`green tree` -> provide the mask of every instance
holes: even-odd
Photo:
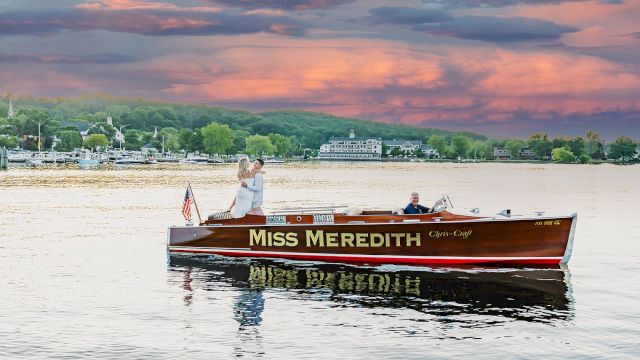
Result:
[[[552,151],[552,155],[551,157],[554,162],[565,163],[572,163],[576,161],[576,156],[569,150],[563,147],[559,148],[554,148]]]
[[[0,135],[8,135],[12,134],[12,128],[14,127],[9,121],[7,118],[0,118]]]
[[[460,134],[453,137],[451,143],[452,150],[455,156],[464,157],[471,145],[471,138]]]
[[[467,152],[467,158],[480,159],[486,159],[487,156],[485,143],[483,141],[475,140],[477,141],[473,141]]]
[[[428,143],[430,147],[438,151],[438,156],[442,158],[445,155],[447,146],[446,142],[443,136],[439,135],[433,135],[429,137]]]
[[[600,139],[599,135],[597,132],[593,131],[589,130],[591,131],[587,131],[586,135],[588,142],[587,142],[590,156],[593,154],[596,149],[597,144]]]
[[[20,126],[19,131],[19,135],[29,135],[38,136],[38,124],[40,124],[40,133],[43,138],[54,134],[58,127],[59,123],[53,119],[47,111],[42,111],[35,109],[20,109],[17,118],[23,119],[18,125]]]
[[[19,140],[17,136],[9,135],[0,135],[0,149],[1,147],[5,147],[8,149],[12,149],[17,147],[19,143]]]
[[[258,135],[253,135],[246,138],[246,149],[247,153],[258,156],[271,155],[275,153],[276,147],[272,143],[268,136]]]
[[[393,157],[399,157],[404,155],[404,152],[400,149],[401,148],[396,146],[392,148],[390,154]]]
[[[494,159],[494,148],[498,146],[496,141],[491,139],[486,139],[488,140],[483,141],[483,145],[485,157],[487,159]]]
[[[248,131],[242,130],[235,130],[233,134],[233,146],[231,152],[233,153],[237,153],[244,152],[246,149],[246,138],[250,136],[251,135]]]
[[[594,149],[593,153],[589,154],[592,159],[604,160],[606,157],[603,144],[601,142],[597,142],[594,148],[592,149]]]
[[[549,140],[547,134],[543,132],[539,132],[530,136],[528,143],[529,147],[538,159],[546,159],[551,156],[552,144]]]
[[[386,145],[383,141],[381,148],[381,156],[386,158],[388,155],[389,150],[388,145]]]
[[[585,143],[583,138],[581,137],[577,137],[567,142],[567,145],[570,151],[573,152],[576,157],[578,157],[583,154],[584,154],[585,150]]]
[[[564,147],[568,149],[568,144],[571,139],[565,136],[561,136],[561,137],[554,138],[552,141],[552,149]]]
[[[180,148],[177,128],[169,127],[168,128],[164,128],[160,131],[159,136],[160,148],[166,151],[177,152]]]
[[[211,154],[226,154],[229,149],[233,146],[233,132],[228,125],[223,125],[213,122],[201,129],[203,140],[203,144],[206,151]]]
[[[289,156],[293,148],[293,144],[290,138],[280,134],[270,133],[268,136],[272,143],[276,148],[275,155],[284,157]]]
[[[115,136],[116,131],[114,127],[106,123],[95,123],[88,131],[88,135],[95,134],[101,134],[105,135],[108,139],[113,139]]]
[[[105,134],[92,134],[87,137],[84,142],[84,146],[90,149],[95,149],[99,146],[102,149],[106,149],[106,148],[109,142]]]
[[[125,137],[125,141],[124,143],[126,147],[131,150],[139,150],[143,146],[153,141],[153,133],[134,129],[126,129],[124,132]]]
[[[197,152],[202,152],[207,150],[204,147],[204,138],[202,134],[201,129],[195,129],[191,138],[190,148]]]
[[[583,154],[579,156],[577,160],[578,160],[578,163],[583,164],[587,164],[591,163],[592,160],[591,157],[585,154]]]
[[[520,150],[528,145],[523,141],[521,140],[507,140],[505,144],[505,148],[509,151],[512,157],[512,159],[519,159],[520,157]]]
[[[193,132],[188,129],[184,128],[179,131],[177,136],[178,138],[178,143],[180,148],[188,152],[190,152],[194,151],[191,147],[191,141],[193,136]]]
[[[421,149],[417,148],[419,149],[415,149],[412,153],[413,156],[419,158],[424,158],[425,156],[424,152]]]
[[[609,158],[614,159],[627,160],[632,159],[636,152],[637,144],[631,139],[629,137],[621,136],[616,139],[610,146]]]
[[[61,151],[71,151],[82,146],[83,142],[82,137],[79,131],[75,130],[61,130],[58,135],[61,141],[56,145],[56,150]]]

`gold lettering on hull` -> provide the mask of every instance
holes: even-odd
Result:
[[[465,239],[469,238],[471,236],[473,231],[471,229],[463,230],[457,229],[452,231],[442,230],[444,231],[438,230],[433,230],[428,233],[429,237],[438,239],[442,238],[453,237]]]
[[[331,248],[379,248],[402,247],[422,247],[421,233],[363,233],[329,232],[322,230],[307,230],[302,235],[294,232],[271,232],[264,229],[261,230],[249,229],[250,246],[275,247],[295,247],[302,245],[308,247]],[[427,233],[429,238],[439,239],[452,238],[469,239],[473,233],[473,229],[456,229],[454,230],[432,230]],[[546,222],[539,221],[534,225],[541,225]],[[304,237],[303,241],[298,240],[300,235]],[[555,224],[552,220],[550,224]],[[557,224],[561,221],[556,220]]]
[[[305,230],[305,243],[307,247],[332,247],[336,248],[340,247],[344,248],[348,247],[363,248],[400,247],[421,247],[421,233],[351,233],[327,232],[323,230]],[[291,234],[297,236],[296,232]]]
[[[543,221],[535,221],[534,226],[556,226],[561,225],[562,221],[560,220],[545,220]]]
[[[265,230],[260,230],[250,229],[249,236],[249,246],[263,246],[286,247],[293,247],[298,246],[298,241],[297,234],[291,232],[287,233],[281,232],[268,232]]]

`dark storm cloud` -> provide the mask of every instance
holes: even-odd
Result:
[[[225,35],[250,34],[263,32],[284,35],[302,35],[306,29],[306,25],[296,20],[283,16],[272,16],[257,14],[241,14],[226,12],[175,11],[167,10],[93,10],[69,9],[50,11],[16,11],[0,13],[0,35],[49,35],[65,30],[79,31],[100,29],[109,31],[156,36],[177,35]]]
[[[0,53],[0,63],[12,63],[16,64],[29,63],[52,64],[116,64],[136,62],[140,60],[126,55],[116,54],[100,54],[84,56],[73,56],[52,54],[48,55],[36,55],[14,54],[6,54]]]
[[[576,32],[580,29],[570,26],[562,25],[547,21],[530,18],[516,17],[474,16],[464,16],[456,18],[451,21],[434,24],[425,24],[415,25],[411,28],[416,31],[423,31],[434,35],[452,37],[471,40],[476,40],[499,43],[502,42],[521,42],[559,39],[563,34]]]
[[[290,10],[302,10],[323,9],[340,6],[340,5],[352,2],[356,0],[208,0],[210,2],[231,7],[250,9],[267,9]]]
[[[366,19],[368,23],[373,25],[384,24],[405,25],[409,25],[440,22],[452,20],[452,16],[447,12],[440,10],[424,9],[420,9],[408,7],[378,7],[370,10],[370,15]]]
[[[592,1],[590,0],[423,0],[424,4],[441,6],[447,8],[462,8],[495,7],[503,7],[521,5],[541,5],[558,4],[570,2],[581,2]],[[600,1],[610,3],[613,1],[617,2],[618,0],[602,0]]]

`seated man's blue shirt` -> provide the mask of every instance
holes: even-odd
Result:
[[[414,204],[409,203],[405,208],[404,210],[405,214],[419,214],[428,213],[429,209],[428,208],[421,205],[417,205],[417,208],[412,205]]]

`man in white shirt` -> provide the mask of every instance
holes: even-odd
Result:
[[[264,161],[258,157],[253,165],[253,169],[257,170],[254,176],[254,185],[248,185],[243,181],[241,185],[254,193],[252,205],[252,209],[248,214],[260,215],[264,215],[263,211],[261,208],[263,201],[263,185],[264,181],[263,176],[261,170],[264,165]]]

